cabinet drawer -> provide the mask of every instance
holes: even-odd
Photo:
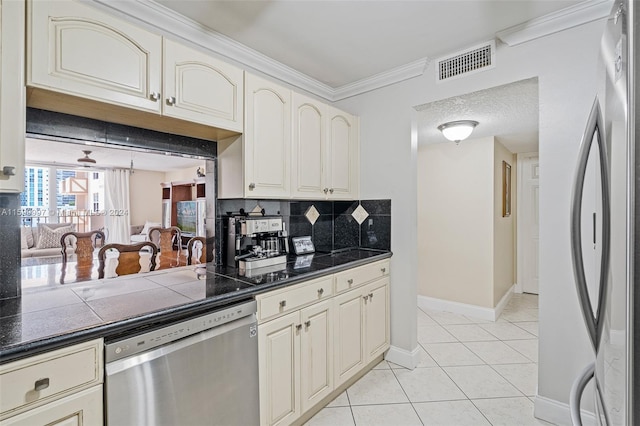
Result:
[[[102,382],[102,341],[99,340],[69,347],[0,366],[0,418],[4,418],[13,413],[57,399],[68,394]]]
[[[353,288],[370,281],[390,275],[390,264],[389,260],[382,261],[352,269],[335,274],[335,293],[339,293],[346,290]]]
[[[329,276],[302,284],[282,291],[275,294],[269,294],[263,297],[259,296],[256,297],[258,304],[258,320],[264,320],[277,315],[287,313],[295,310],[309,303],[325,299],[331,297],[333,293],[332,284],[332,277]]]

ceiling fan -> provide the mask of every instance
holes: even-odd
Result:
[[[86,156],[77,159],[77,162],[82,163],[84,163],[85,166],[88,166],[89,163],[94,164],[96,163],[96,160],[89,157],[89,153],[90,155],[92,151],[88,150],[84,150],[82,151],[85,155]]]

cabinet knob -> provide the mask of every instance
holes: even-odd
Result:
[[[286,300],[281,300],[279,304],[281,308],[284,308],[286,305]]]
[[[347,282],[350,286],[351,285],[353,284],[353,279],[348,279]]]
[[[249,189],[251,190],[255,189],[255,185],[256,187],[255,183],[250,183],[248,186]]]
[[[328,188],[324,188],[323,191],[326,195],[328,192]]]
[[[298,324],[297,326],[296,324],[296,329],[297,331],[301,330],[302,326],[302,324]]]
[[[332,195],[334,191],[334,190],[332,187],[330,190],[329,188],[329,191]]]
[[[44,378],[36,381],[34,385],[34,390],[36,391],[40,391],[45,389],[49,387],[50,381],[50,379],[48,378]]]
[[[373,293],[369,293],[369,298],[372,302],[374,294]]]
[[[310,327],[311,323],[311,322],[312,321],[308,320],[304,323],[307,328]]]
[[[321,297],[324,292],[324,290],[325,289],[321,288],[319,290],[318,288],[318,293]]]
[[[160,93],[156,92],[151,92],[150,95],[150,99],[154,101],[158,101],[160,98]]]
[[[381,268],[381,272],[384,273],[386,272],[386,268],[382,267],[384,268]]]
[[[2,174],[6,176],[15,176],[15,167],[13,166],[4,166],[2,169]]]
[[[170,105],[175,105],[176,101],[176,98],[172,96],[166,99],[167,104]]]
[[[369,299],[369,295],[365,295],[364,297],[363,295],[363,299],[365,300],[365,302]]]

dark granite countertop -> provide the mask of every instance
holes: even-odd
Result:
[[[105,280],[99,280],[50,288],[24,290],[21,298],[0,300],[0,364],[31,355],[99,337],[116,338],[140,328],[154,326],[205,313],[224,306],[250,300],[257,294],[279,287],[286,286],[391,257],[391,252],[366,249],[353,249],[330,254],[317,253],[305,256],[289,256],[287,264],[277,268],[263,268],[250,274],[243,274],[235,268],[216,267],[207,271],[206,279],[198,280],[191,266]]]

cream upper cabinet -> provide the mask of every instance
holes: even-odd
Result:
[[[243,132],[243,101],[244,91],[243,70],[211,57],[203,53],[172,41],[165,38],[164,43],[164,63],[163,114],[168,116],[240,132]]]
[[[24,3],[20,1],[0,0],[0,146],[0,192],[22,192],[24,188],[24,162],[25,116],[24,59],[24,39],[15,35],[24,33]]]
[[[334,199],[354,199],[358,197],[359,185],[359,124],[357,118],[333,107],[327,105],[326,128],[326,136],[327,140],[325,153],[326,173],[327,177],[326,182],[330,197]]]
[[[244,145],[244,197],[286,198],[290,197],[290,166],[291,128],[291,91],[274,83],[250,74],[245,74],[245,122]]]
[[[292,197],[315,199],[323,199],[328,193],[324,191],[327,187],[325,172],[326,126],[325,122],[326,110],[325,105],[306,96],[294,92],[292,96],[293,112],[292,161],[291,165],[292,187]]]
[[[359,163],[358,159],[359,139],[358,118],[340,110],[300,94],[294,92],[292,98],[293,108],[292,171],[292,198],[321,199],[356,199],[358,195]]]
[[[28,6],[28,55],[27,84],[33,86],[109,103],[160,113],[161,103],[162,37],[78,2],[67,0],[52,1],[29,1]]]

